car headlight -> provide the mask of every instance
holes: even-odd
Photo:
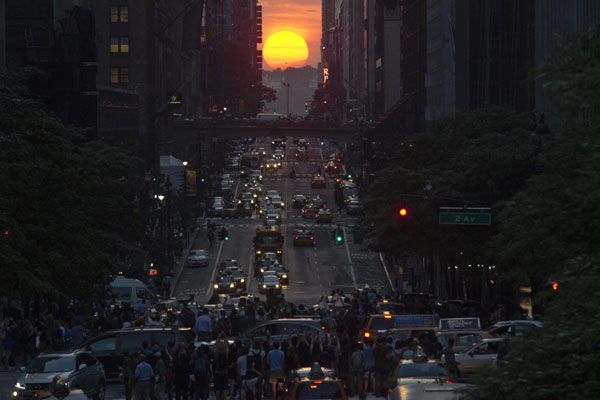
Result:
[[[279,284],[277,284],[276,283],[275,288],[279,288]]]
[[[238,200],[238,204],[241,204],[243,202],[240,200]]]
[[[216,283],[214,286],[215,289],[218,289],[219,287],[218,283],[217,285]]]
[[[287,278],[287,274],[283,274],[282,277],[282,278],[286,279]]]
[[[257,196],[257,194],[253,194],[253,197],[256,198]]]
[[[264,267],[263,269],[262,267],[260,270],[261,273],[265,271]]]
[[[264,283],[263,286],[263,288],[266,288],[267,287]]]
[[[282,207],[286,205],[285,204],[284,202],[281,202],[281,205]]]
[[[256,254],[261,254],[261,252],[262,251],[258,250],[257,249]]]
[[[243,283],[245,282],[245,279],[243,278],[241,278],[240,282]]]
[[[262,176],[258,176],[260,177],[258,178],[262,180],[264,178]]]
[[[234,288],[235,284],[233,283],[232,282],[229,286],[230,288]]]
[[[25,384],[21,382],[18,382],[18,380],[15,384],[15,389],[20,389],[24,390],[25,388]]]

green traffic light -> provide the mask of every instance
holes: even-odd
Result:
[[[337,241],[340,242],[343,240],[342,236],[337,236]]]
[[[156,179],[158,178],[154,177],[152,178],[153,182],[156,182],[158,180]]]
[[[352,177],[352,176],[353,175],[349,174],[347,175],[350,180]]]
[[[227,236],[223,239],[226,241],[230,240],[229,239],[229,237]]]
[[[205,182],[205,178],[201,178],[201,182]]]

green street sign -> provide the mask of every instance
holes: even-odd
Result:
[[[491,213],[473,213],[451,212],[439,212],[439,223],[442,224],[470,225],[491,225]]]

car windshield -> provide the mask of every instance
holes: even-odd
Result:
[[[191,253],[192,256],[205,256],[206,254],[204,250],[193,250]]]
[[[32,361],[28,366],[26,370],[27,373],[60,373],[69,371],[73,370],[74,366],[75,357],[71,356],[66,357],[54,356],[45,356],[43,357],[38,357],[32,360]]]
[[[419,377],[442,376],[447,376],[447,373],[443,365],[439,363],[404,363],[399,367],[397,376],[398,378]]]
[[[300,400],[325,399],[341,399],[342,397],[339,384],[336,382],[303,382],[299,384],[295,399]]]
[[[218,282],[223,283],[230,283],[232,281],[231,277],[222,275],[224,276],[219,276],[217,279]]]
[[[276,283],[278,282],[278,278],[274,275],[264,275],[264,282],[267,283]]]
[[[129,287],[114,287],[114,286],[110,288],[111,292],[117,300],[130,300],[131,298],[131,288]]]

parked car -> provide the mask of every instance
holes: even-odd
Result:
[[[488,338],[474,343],[462,352],[455,355],[461,375],[467,375],[477,369],[488,367],[495,365],[498,358],[498,354],[505,350],[502,346],[506,346],[506,338]]]
[[[13,399],[37,399],[42,391],[48,391],[54,378],[58,375],[63,382],[67,383],[67,388],[80,388],[88,396],[98,400],[103,400],[105,396],[106,380],[104,368],[101,362],[91,354],[82,350],[75,350],[66,352],[49,352],[40,354],[32,360],[17,379],[13,392]]]

